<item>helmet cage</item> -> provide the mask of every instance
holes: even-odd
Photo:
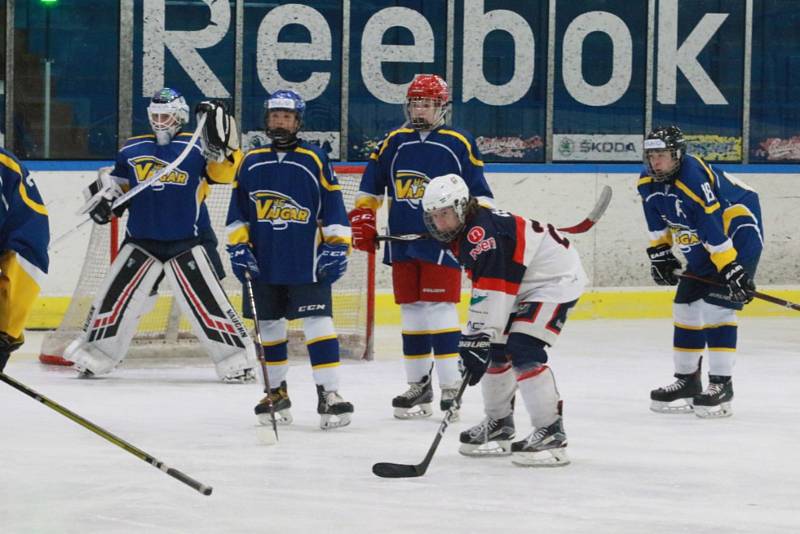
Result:
[[[189,122],[189,108],[183,96],[178,92],[168,88],[164,88],[156,93],[153,97],[147,109],[149,123],[160,144],[168,143],[181,129],[185,124]]]
[[[439,76],[431,74],[417,74],[407,90],[404,111],[407,123],[416,130],[432,130],[444,124],[449,107],[449,89],[446,82]],[[424,109],[434,109],[433,116],[428,118],[419,116],[411,108],[418,108]]]
[[[305,103],[301,97],[293,91],[289,90],[280,90],[274,92],[270,97],[266,99],[264,106],[265,110],[264,120],[266,133],[273,141],[281,144],[292,143],[296,140],[296,136],[303,124],[303,117],[305,109]],[[269,116],[271,111],[286,111],[294,113],[296,120],[296,126],[292,131],[285,128],[270,128],[269,123]]]
[[[467,186],[460,176],[453,174],[449,174],[432,179],[427,186],[422,200],[423,210],[423,220],[429,232],[437,241],[450,242],[457,238],[463,231],[466,225],[466,217],[471,197]],[[458,222],[455,228],[440,230],[435,223],[434,214],[444,209],[452,209]]]

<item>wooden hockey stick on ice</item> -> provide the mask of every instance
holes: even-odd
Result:
[[[567,227],[558,228],[559,231],[572,234],[579,234],[584,233],[591,229],[596,224],[606,211],[612,198],[613,192],[610,186],[604,185],[595,205],[587,217],[577,224]],[[434,239],[429,234],[420,233],[420,234],[380,235],[376,236],[376,241],[397,242]]]
[[[213,488],[198,481],[178,470],[170,467],[147,453],[75,413],[35,391],[5,374],[0,371],[0,380],[21,392],[55,411],[110,442],[194,489],[206,496],[211,495]]]
[[[780,306],[797,311],[800,311],[800,304],[793,303],[789,301],[770,295],[756,291],[751,291],[750,294],[755,298],[779,305]],[[712,280],[689,273],[684,272],[682,273],[677,273],[680,277],[688,279],[694,280],[718,287],[725,287],[726,284]]]
[[[384,478],[400,478],[419,477],[425,474],[430,463],[446,430],[450,423],[454,412],[460,405],[463,394],[469,382],[470,376],[468,372],[462,379],[461,385],[455,397],[451,406],[447,411],[437,431],[437,433],[422,462],[416,465],[410,464],[401,464],[386,462],[380,462],[373,465],[372,470],[376,476]]]
[[[206,121],[206,114],[203,114],[198,120],[197,127],[195,131],[185,147],[177,158],[145,180],[134,187],[116,199],[112,205],[112,210],[116,209],[144,190],[152,185],[164,176],[168,175],[184,161],[195,145],[201,133]],[[92,218],[87,218],[71,229],[52,240],[47,248],[50,250],[54,245],[73,234],[86,224],[92,221]]]

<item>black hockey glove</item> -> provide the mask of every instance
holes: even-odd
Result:
[[[460,355],[469,380],[469,386],[477,384],[485,373],[489,363],[490,349],[490,335],[483,333],[479,334],[467,335],[461,336],[458,346]]]
[[[728,287],[730,294],[731,300],[738,303],[749,303],[753,298],[753,293],[755,290],[755,285],[752,279],[745,269],[737,262],[733,261],[723,268],[720,273]]]
[[[196,117],[206,114],[206,119],[201,138],[201,145],[203,153],[207,160],[221,162],[226,157],[232,161],[232,153],[239,148],[239,138],[235,118],[227,112],[224,103],[218,100],[201,101],[195,108]]]
[[[23,343],[24,339],[22,336],[17,339],[13,338],[4,332],[0,332],[0,371],[2,373],[10,357],[11,352],[19,348]]]
[[[679,280],[678,276],[674,271],[683,268],[678,259],[674,256],[669,245],[664,244],[654,247],[647,248],[647,252],[651,263],[651,275],[654,281],[659,285],[677,285]]]

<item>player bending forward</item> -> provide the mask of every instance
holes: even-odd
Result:
[[[459,342],[459,351],[471,386],[481,381],[486,418],[479,424],[461,433],[460,453],[471,456],[512,454],[512,463],[522,466],[561,466],[570,463],[566,453],[567,439],[563,425],[560,400],[553,373],[548,364],[547,348],[555,342],[570,312],[584,289],[587,279],[576,250],[554,227],[502,211],[480,206],[459,175],[449,174],[432,179],[423,196],[424,219],[429,232],[438,240],[447,243],[473,282],[467,327]],[[526,439],[510,443],[515,436],[513,411],[515,391],[520,391],[534,429]]]
[[[240,154],[235,122],[218,103],[205,102],[198,105],[198,112],[207,114],[202,147],[196,145],[173,171],[131,199],[127,207],[129,214],[124,242],[106,277],[90,310],[84,333],[67,347],[64,354],[83,377],[107,374],[120,364],[126,354],[140,319],[156,302],[158,285],[165,278],[198,339],[215,364],[217,375],[225,382],[254,382],[255,347],[218,281],[225,275],[205,203],[210,183],[231,183]],[[118,154],[116,164],[110,174],[101,171],[99,179],[87,188],[85,210],[97,224],[104,224],[124,210],[110,211],[114,200],[178,158],[192,136],[180,130],[189,120],[189,109],[184,98],[176,91],[165,87],[155,94],[148,108],[148,117],[154,133],[129,139]]]
[[[303,319],[303,328],[318,396],[317,410],[321,417],[320,425],[322,430],[349,425],[354,406],[338,394],[339,344],[332,317],[332,285],[346,270],[351,235],[341,191],[323,149],[297,138],[305,108],[304,100],[294,91],[278,90],[265,101],[265,128],[273,143],[247,153],[238,171],[227,218],[228,248],[234,273],[244,283],[248,274],[251,278],[271,391],[254,409],[261,424],[270,425],[269,403],[271,399],[279,423],[288,424],[292,421],[286,378],[288,371],[287,319]],[[244,308],[245,317],[252,317],[248,298]]]

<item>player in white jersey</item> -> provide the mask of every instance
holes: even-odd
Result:
[[[570,463],[566,452],[567,440],[562,421],[562,405],[548,361],[547,347],[554,344],[587,282],[587,278],[575,247],[551,225],[479,205],[460,176],[449,174],[432,179],[428,185],[422,200],[425,222],[431,235],[448,245],[448,251],[456,256],[473,282],[468,321],[459,343],[459,350],[470,386],[481,381],[486,416],[483,422],[461,433],[460,453],[470,456],[511,455],[513,464],[524,466],[558,466]],[[515,433],[513,412],[515,391],[519,389],[534,429],[526,439],[512,443]]]
[[[189,108],[184,98],[176,91],[165,87],[154,95],[148,108],[148,117],[154,133],[130,138],[120,151],[114,168],[109,173],[101,170],[99,179],[87,188],[84,210],[97,224],[105,224],[114,216],[120,216],[126,207],[128,211],[125,240],[90,310],[83,334],[68,346],[64,354],[84,377],[107,374],[121,363],[127,352],[141,317],[156,303],[158,286],[165,279],[202,345],[213,361],[219,378],[226,382],[254,382],[255,348],[238,315],[232,307],[219,281],[224,274],[205,202],[210,183],[230,184],[240,156],[235,122],[218,102],[202,102],[196,111],[207,114],[201,146],[195,145],[169,174],[131,198],[128,204],[112,213],[113,202],[127,189],[134,187],[180,158],[193,136],[180,131],[189,120]]]

